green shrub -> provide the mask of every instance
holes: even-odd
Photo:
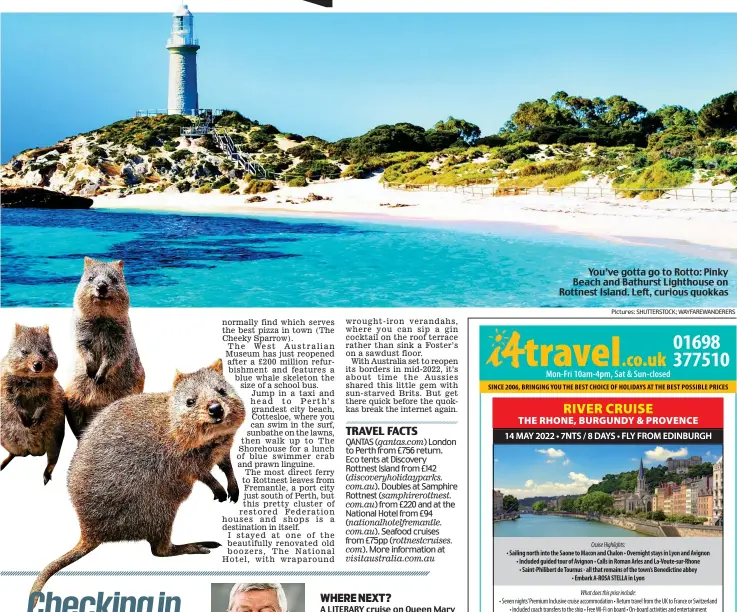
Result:
[[[579,170],[575,170],[565,174],[557,175],[544,181],[544,187],[556,188],[560,188],[576,184],[577,183],[585,181],[587,177],[584,173]]]
[[[170,152],[175,152],[177,149],[177,143],[174,141],[168,141],[164,143],[163,147],[165,151]]]
[[[206,183],[198,189],[198,193],[202,194],[206,194],[211,192],[213,188],[211,183]]]
[[[650,135],[648,139],[648,148],[655,150],[662,150],[674,148],[687,142],[691,142],[698,136],[697,128],[693,126],[676,126]]]
[[[246,131],[259,124],[245,117],[236,111],[224,110],[220,116],[214,119],[215,124],[221,127],[231,127]]]
[[[496,170],[505,163],[500,160],[492,160],[482,163],[474,163],[472,162],[440,169],[435,176],[437,184],[442,185],[455,186],[462,185],[485,184],[491,182],[497,175]]]
[[[276,174],[282,173],[290,167],[292,163],[291,158],[280,151],[279,155],[269,155],[260,159],[260,162],[266,171],[267,173]]]
[[[298,134],[291,133],[287,133],[283,136],[288,140],[289,140],[293,142],[302,142],[306,139],[305,138]]]
[[[170,171],[172,167],[172,163],[167,159],[163,157],[155,158],[152,163],[152,167],[159,173]]]
[[[229,184],[223,185],[219,188],[220,193],[227,194],[238,193],[238,185],[234,182],[230,182]]]
[[[723,141],[713,141],[710,146],[714,153],[719,154],[726,154],[734,152],[734,148],[729,142]]]
[[[662,163],[665,169],[670,172],[679,172],[685,170],[692,170],[694,166],[693,162],[689,159],[684,157],[677,157],[677,158],[666,160]]]
[[[268,154],[270,154],[279,153],[281,150],[276,144],[275,142],[271,142],[269,143],[263,147],[262,152]]]
[[[632,160],[631,165],[634,168],[644,168],[650,165],[650,161],[647,155],[643,153],[637,153]]]
[[[219,176],[212,184],[212,188],[215,189],[219,189],[224,186],[226,186],[229,182],[230,184],[230,179],[226,176]]]
[[[300,176],[301,177],[295,177],[289,180],[288,182],[288,186],[291,187],[304,187],[308,186],[308,182],[305,178]]]
[[[386,167],[382,179],[387,182],[402,182],[405,176],[416,170],[427,166],[427,161],[422,158],[417,158],[401,163],[393,164]]]
[[[476,143],[478,145],[485,145],[491,147],[498,147],[506,145],[508,143],[504,137],[497,135],[491,135],[479,138]]]
[[[262,129],[256,129],[249,134],[249,141],[252,147],[256,147],[259,151],[265,146],[270,143],[274,141],[274,135],[263,131]]]
[[[701,157],[695,159],[693,163],[695,168],[700,169],[717,169],[719,166],[719,158]]]
[[[538,144],[531,142],[525,141],[516,144],[503,146],[497,149],[492,155],[508,163],[511,163],[517,160],[539,152],[540,148]]]
[[[630,190],[621,193],[628,197],[633,197],[639,194],[642,199],[657,199],[667,189],[685,186],[692,181],[693,171],[688,169],[677,171],[671,171],[666,166],[667,161],[674,160],[663,160],[642,170],[620,176],[613,181],[613,186],[626,188]],[[657,191],[640,191],[646,189],[654,189]]]
[[[540,174],[553,175],[564,175],[579,170],[580,166],[580,161],[564,159],[562,160],[548,160],[520,166],[518,172],[519,176],[528,176]],[[512,167],[521,161],[519,159]]]
[[[720,171],[728,176],[733,176],[737,175],[737,160],[732,159],[727,161],[726,159],[724,163],[720,163],[719,168]]]
[[[171,159],[175,161],[181,161],[191,156],[193,154],[189,150],[185,149],[181,149],[176,151],[171,154]]]
[[[294,157],[299,157],[303,162],[307,162],[326,158],[325,154],[318,150],[313,148],[310,144],[305,143],[291,148],[287,152]]]
[[[273,191],[276,189],[276,185],[274,181],[268,180],[251,179],[248,185],[244,191],[245,194],[250,194],[265,193]]]
[[[341,171],[339,167],[327,160],[316,160],[311,162],[305,161],[301,162],[294,167],[288,170],[288,174],[296,176],[304,176],[310,179],[316,180],[324,177],[331,179],[340,177]]]
[[[106,151],[102,147],[96,146],[91,146],[89,150],[90,150],[90,154],[98,157],[99,158],[104,159],[108,157],[108,155]]]
[[[320,149],[325,149],[330,143],[323,139],[313,135],[304,137],[304,141],[310,144],[314,147]]]
[[[351,178],[362,179],[369,175],[371,171],[367,169],[365,165],[359,164],[351,164],[344,169],[341,173],[341,178]]]

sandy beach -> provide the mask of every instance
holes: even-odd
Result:
[[[387,189],[376,178],[315,183],[306,188],[284,188],[262,195],[266,201],[250,203],[245,200],[252,196],[185,193],[152,193],[119,198],[104,196],[94,198],[94,208],[226,214],[259,214],[320,215],[369,219],[420,220],[438,222],[473,222],[529,224],[564,232],[584,234],[603,238],[655,244],[666,241],[725,249],[737,249],[737,199],[712,202],[707,198],[698,198],[694,201],[669,199],[646,201],[607,196],[594,198],[561,194],[496,197],[480,197],[451,192],[427,192]],[[310,193],[331,199],[304,201]]]

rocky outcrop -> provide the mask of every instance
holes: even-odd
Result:
[[[93,200],[86,197],[68,195],[58,192],[36,187],[3,187],[0,191],[0,207],[5,208],[29,208],[52,209],[87,209],[92,206]]]

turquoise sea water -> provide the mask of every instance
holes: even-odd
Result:
[[[637,532],[606,524],[582,519],[549,515],[540,515],[522,514],[518,520],[512,521],[504,521],[494,524],[494,537],[649,537]]]
[[[587,278],[589,266],[627,268],[726,267],[734,277],[737,267],[719,260],[707,249],[693,255],[666,248],[617,243],[520,226],[493,224],[457,224],[452,226],[408,221],[403,224],[319,218],[223,216],[98,210],[58,211],[4,209],[2,213],[2,306],[71,307],[85,255],[105,260],[122,259],[134,307],[426,307],[703,306],[735,305],[735,298],[717,298],[559,297],[559,287],[572,288],[572,277]]]

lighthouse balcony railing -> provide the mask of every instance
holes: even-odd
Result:
[[[197,38],[193,38],[186,36],[171,36],[167,41],[166,47],[189,46],[199,46],[199,41]]]
[[[144,109],[136,111],[136,117],[147,117],[171,114],[178,114],[196,117],[200,115],[202,111],[198,109],[162,108],[164,109]]]

